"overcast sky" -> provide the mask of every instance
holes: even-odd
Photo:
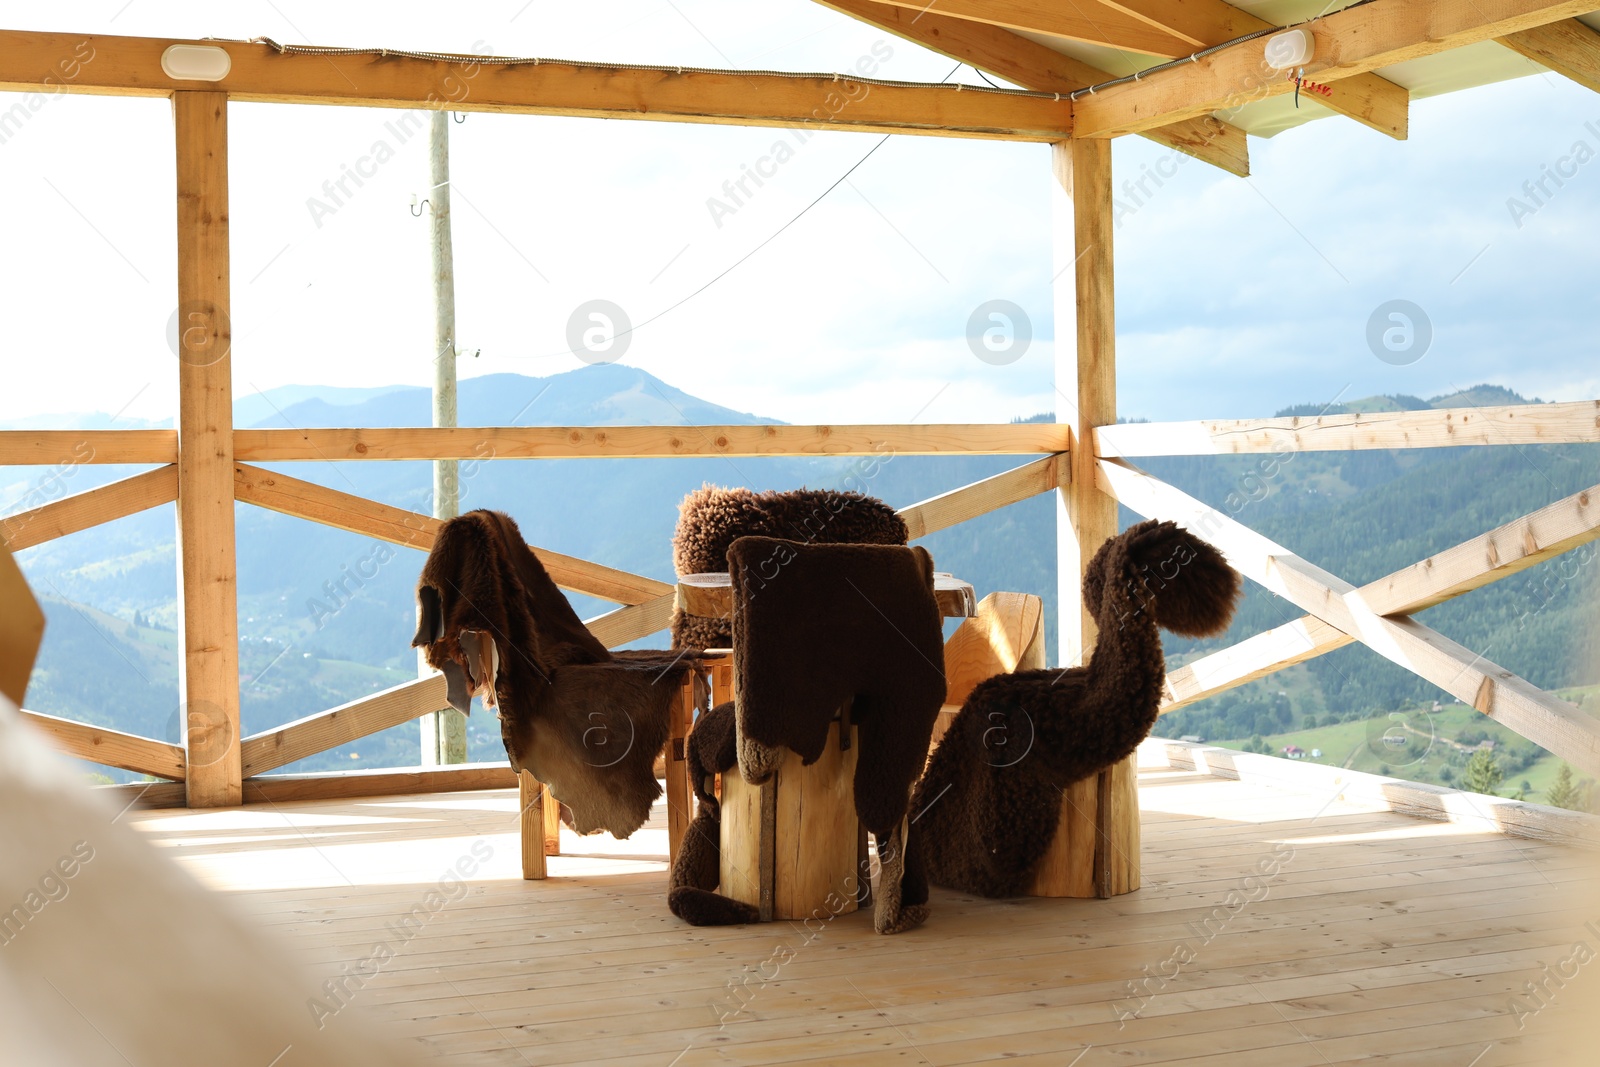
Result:
[[[784,233],[739,264],[874,148],[880,136],[658,123],[472,114],[452,129],[458,312],[464,376],[505,371],[541,376],[581,366],[565,339],[574,310],[595,298],[615,302],[637,324],[622,360],[717,403],[789,421],[998,421],[1053,408],[1051,181],[1047,147],[895,135]],[[1251,141],[1254,176],[1245,181],[1190,160],[1151,197],[1125,197],[1116,244],[1120,411],[1156,419],[1266,415],[1291,403],[1400,392],[1430,396],[1487,380],[1550,400],[1600,397],[1595,288],[1600,251],[1600,164],[1587,162],[1536,210],[1514,219],[1507,201],[1581,143],[1600,152],[1600,97],[1551,74],[1413,103],[1410,141],[1399,143],[1342,118]],[[404,111],[238,104],[231,106],[234,370],[238,395],[286,384],[428,384],[432,340],[427,227],[407,206],[427,185],[426,136],[398,137]],[[167,101],[59,95],[8,134],[0,150],[7,255],[0,259],[8,388],[0,393],[0,419],[88,409],[162,419],[175,413],[176,365],[165,334],[175,307],[172,129]],[[884,78],[939,81],[953,63],[804,0],[586,3],[363,4],[301,0],[209,4],[143,0],[49,4],[2,2],[0,24],[9,28],[375,46],[603,60],[833,71],[877,50]],[[976,358],[966,336],[973,311],[988,300],[1010,300],[1027,314],[1034,339],[1021,358],[1002,366]],[[1433,337],[1423,358],[1401,365],[1378,358],[1367,341],[1373,313],[1393,299],[1420,306]],[[774,175],[728,214],[707,203],[763,156],[784,156]],[[1137,177],[1167,153],[1141,138],[1115,143],[1117,181]],[[383,145],[394,152],[361,187],[335,201],[324,187]],[[0,93],[0,112],[21,98]]]

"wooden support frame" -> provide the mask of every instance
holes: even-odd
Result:
[[[26,710],[22,710],[21,717],[46,734],[53,746],[72,756],[102,765],[111,766],[180,782],[186,778],[186,753],[180,746],[114,730]]]
[[[670,625],[676,587],[673,591],[640,603],[629,605],[584,621],[586,628],[608,648],[613,648],[664,629]]]
[[[1101,427],[1094,435],[1094,451],[1099,458],[1181,455],[1201,455],[1503,445],[1527,445],[1600,442],[1600,400],[1561,403],[1285,417],[1264,419],[1202,420],[1172,423],[1133,423]]]
[[[169,464],[177,462],[179,433],[175,430],[0,430],[0,465],[45,465],[58,464],[70,467],[80,464]]]
[[[1315,37],[1315,58],[1304,67],[1307,75],[1320,82],[1331,83],[1379,68],[1507,35],[1583,14],[1592,9],[1591,0],[1395,0],[1373,0],[1317,19],[1307,25]],[[1294,91],[1294,84],[1266,66],[1260,39],[1231,46],[1197,61],[1153,72],[1135,82],[1106,87],[1074,101],[1074,137],[1101,138],[1133,133]]]
[[[443,674],[433,674],[292,722],[245,738],[241,744],[244,776],[251,777],[415,719],[447,705],[445,680]]]
[[[1048,0],[938,0],[937,10],[948,17],[1001,27],[1015,31],[1026,31],[1164,58],[1180,57],[1192,50],[1188,42],[1164,28],[1120,11],[1091,4],[1055,3]],[[926,0],[873,0],[882,4],[911,10],[914,14],[934,6]]]
[[[1574,18],[1526,29],[1499,38],[1499,43],[1595,92],[1600,92],[1600,33]]]
[[[243,804],[274,804],[288,801],[363,798],[416,794],[515,788],[518,779],[506,762],[429,767],[389,768],[305,774],[270,774],[243,780]],[[161,783],[96,787],[114,800],[117,807],[170,808],[185,806],[185,787],[180,783]]]
[[[279,430],[240,430],[235,433],[235,458],[250,462],[369,460],[644,458],[703,457],[922,455],[1017,455],[1065,451],[1066,438],[1048,424],[971,425],[768,425],[541,427],[433,427]]]
[[[162,53],[174,43],[222,49],[229,54],[230,70],[213,87],[238,101],[467,111],[831,129],[1052,142],[1070,135],[1070,107],[1049,97],[963,86],[887,82],[834,76],[578,63],[560,60],[497,62],[484,55],[429,57],[392,50],[282,52],[267,44],[238,41],[172,39],[0,31],[0,90],[34,92],[41,84],[59,86],[62,91],[158,97],[196,88],[196,82],[172,79],[163,72]],[[63,79],[57,65],[78,56],[75,77]]]
[[[1116,422],[1113,177],[1110,142],[1075,140],[1054,146],[1053,160],[1060,196],[1056,202],[1057,246],[1056,319],[1059,338],[1067,321],[1075,323],[1075,346],[1058,344],[1056,374],[1058,421],[1072,420],[1076,442],[1092,442],[1097,428]],[[1140,886],[1137,774],[1133,756],[1067,792],[1062,845],[1051,863],[1063,869],[1092,872],[1092,892],[1103,898],[1130,892]],[[1097,624],[1082,597],[1082,580],[1095,550],[1118,532],[1117,501],[1097,480],[1092,449],[1079,446],[1069,452],[1070,478],[1058,494],[1057,524],[1058,616],[1061,666],[1085,664],[1096,641]],[[1070,244],[1061,229],[1071,219]]]
[[[236,464],[233,489],[237,499],[285,514],[423,551],[430,549],[442,520],[245,464]],[[541,548],[531,549],[560,587],[626,604],[643,604],[672,593],[672,585]]]
[[[179,693],[188,758],[187,795],[191,808],[240,804],[241,784],[235,536],[234,520],[231,331],[229,315],[228,98],[225,93],[188,91],[172,94],[176,139],[179,348],[178,484],[179,636],[181,647]]]
[[[1133,16],[1173,34],[1187,42],[1190,53],[1231,41],[1247,34],[1275,28],[1272,24],[1223,0],[1184,0],[1180,4],[1171,0],[1093,0],[1099,7]],[[1408,132],[1409,91],[1371,72],[1331,82],[1329,95],[1316,99],[1318,104],[1397,139],[1405,139]]]
[[[1111,75],[1004,27],[943,15],[938,7],[923,7],[918,10],[867,0],[817,0],[821,5],[886,30],[902,38],[1023,87],[1034,91],[1066,93],[1111,79]],[[1249,175],[1249,154],[1246,134],[1239,128],[1208,116],[1146,131],[1142,136],[1239,176]]]
[[[75,494],[0,519],[0,535],[13,552],[24,549],[158,506],[176,501],[178,492],[178,476],[176,464],[165,466]]]
[[[909,539],[914,540],[1066,485],[1070,482],[1070,464],[1066,452],[1040,459],[906,507],[898,512],[907,525]]]
[[[1100,460],[1101,484],[1123,503],[1143,515],[1174,520],[1218,547],[1236,569],[1299,607],[1590,774],[1600,775],[1600,721],[1531,685],[1523,679],[1409,617],[1386,617],[1375,613],[1356,588],[1160,480],[1116,460]]]
[[[1600,537],[1600,488],[1599,484],[1551,504],[1362,587],[1358,592],[1371,611],[1383,616],[1410,615],[1526,569]],[[1309,614],[1168,673],[1163,714],[1346,645],[1355,638]]]

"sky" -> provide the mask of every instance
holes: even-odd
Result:
[[[619,358],[702,398],[786,422],[999,422],[1055,408],[1056,345],[1051,282],[1064,261],[1048,146],[972,140],[665,123],[472,114],[450,128],[457,313],[462,377],[502,371],[539,376],[582,367],[567,338],[593,301],[610,301],[634,324]],[[1253,177],[1243,180],[1185,157],[1174,178],[1119,193],[1116,237],[1119,412],[1158,420],[1267,416],[1288,405],[1395,392],[1429,397],[1486,381],[1548,400],[1600,397],[1595,331],[1600,241],[1600,96],[1546,74],[1412,103],[1410,139],[1400,143],[1340,117],[1251,142]],[[233,366],[236,396],[289,384],[364,386],[431,382],[429,227],[408,205],[428,184],[425,135],[404,136],[406,111],[258,104],[230,105]],[[0,196],[9,209],[0,275],[8,387],[0,396],[0,420],[87,410],[158,420],[175,414],[177,364],[167,336],[176,305],[172,128],[168,101],[57,95],[0,143]],[[0,24],[8,28],[160,36],[236,38],[703,66],[834,71],[876,53],[882,78],[979,83],[972,70],[806,1],[644,0],[576,5],[539,0],[440,5],[293,0],[212,4],[133,0],[42,5],[0,0]],[[981,358],[968,334],[1000,300],[1032,339],[1010,362]],[[1167,163],[1168,151],[1140,138],[1122,138],[1113,148],[1118,186]],[[1589,148],[1577,173],[1536,206],[1522,189],[1582,143]],[[735,204],[723,188],[768,156],[766,182]],[[357,164],[375,174],[336,199],[328,187]]]

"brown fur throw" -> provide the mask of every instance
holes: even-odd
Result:
[[[662,794],[651,768],[668,735],[670,706],[694,660],[680,652],[644,651],[612,654],[588,631],[507,515],[478,509],[442,524],[418,583],[419,625],[413,646],[424,647],[427,661],[446,675],[449,703],[466,714],[472,696],[481,693],[500,718],[504,743],[511,764],[548,785],[579,834],[604,830],[624,839],[647,820],[651,804]]]
[[[669,903],[677,915],[700,926],[750,920],[748,910],[708,891],[716,885],[717,862],[699,840],[720,841],[715,802],[707,803],[704,775],[737,767],[753,785],[768,780],[792,750],[808,765],[822,756],[832,719],[848,700],[857,730],[858,764],[853,784],[856,812],[877,842],[884,880],[875,899],[874,927],[885,934],[913,928],[926,918],[927,884],[916,843],[907,840],[907,807],[911,786],[922,766],[945,689],[942,656],[942,616],[933,595],[931,557],[921,548],[862,545],[808,545],[761,536],[735,540],[728,553],[734,588],[734,652],[740,667],[733,709],[726,704],[705,716],[690,737],[690,772],[702,801],[693,852],[687,842],[674,869]]]
[[[912,801],[932,882],[988,897],[1014,896],[1026,890],[1056,831],[1064,788],[1129,756],[1152,729],[1161,700],[1165,666],[1158,627],[1191,637],[1215,636],[1229,626],[1241,582],[1216,549],[1169,522],[1142,522],[1104,543],[1086,570],[1082,593],[1100,631],[1088,666],[1061,670],[1032,670],[994,676],[973,690],[934,753]]]
[[[673,914],[695,926],[726,925],[756,922],[760,915],[755,907],[715,893],[720,881],[720,804],[713,791],[713,776],[733,769],[737,765],[734,703],[725,702],[697,719],[686,743],[686,759],[691,784],[699,801],[698,810],[685,835],[669,876],[668,905]]]
[[[726,571],[728,551],[735,539],[748,535],[776,537],[806,543],[828,544],[847,543],[905,545],[909,535],[903,519],[881,500],[858,493],[803,489],[792,491],[758,493],[745,488],[724,488],[707,485],[689,494],[680,505],[680,517],[674,539],[674,564],[678,575]],[[701,649],[731,647],[729,621],[692,615],[675,611],[671,624],[672,646]]]

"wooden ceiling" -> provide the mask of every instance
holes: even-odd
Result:
[[[1595,3],[1495,2],[1488,0],[1334,0],[1240,0],[913,0],[815,0],[824,6],[874,25],[1026,89],[1066,93],[1148,69],[1150,77],[1078,99],[1074,105],[1075,136],[1139,134],[1240,175],[1249,173],[1246,131],[1269,133],[1333,112],[1394,138],[1406,138],[1410,98],[1526,74],[1546,67],[1600,92],[1600,19],[1588,10]],[[1281,98],[1295,89],[1291,81],[1262,74],[1260,41],[1239,43],[1193,63],[1163,70],[1152,69],[1247,35],[1313,19],[1318,48],[1307,74],[1327,88],[1288,113]]]

